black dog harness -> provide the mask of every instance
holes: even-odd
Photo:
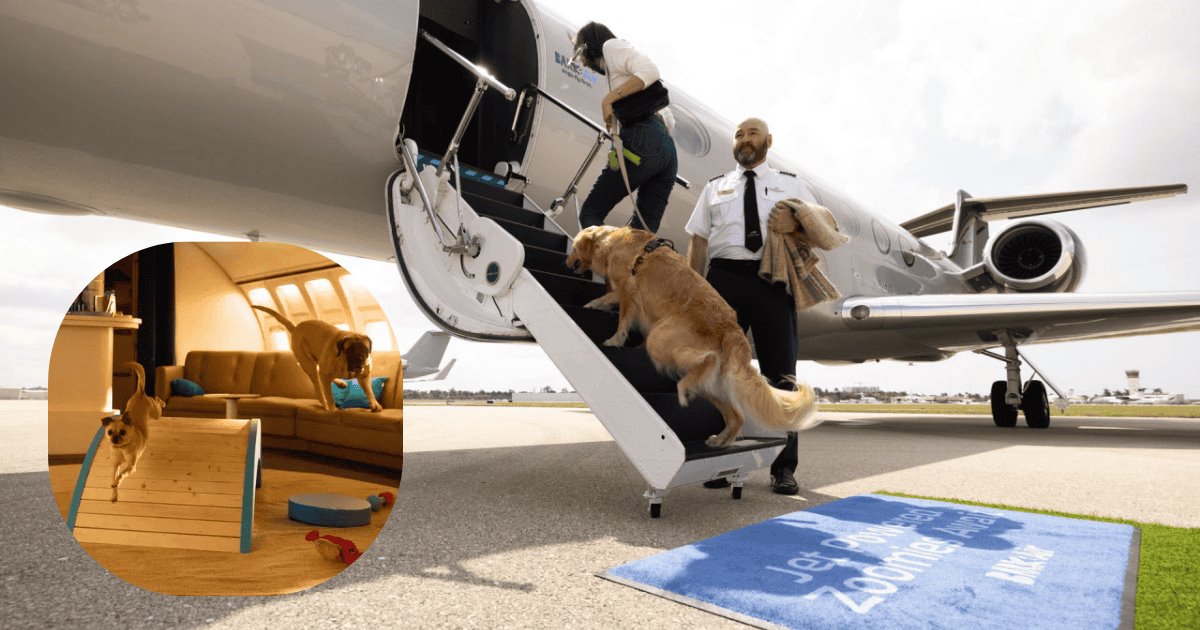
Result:
[[[644,248],[643,252],[635,260],[631,269],[631,276],[636,274],[639,267],[645,259],[645,257],[659,248],[665,246],[675,251],[674,243],[671,240],[663,238],[658,238],[648,242]]]

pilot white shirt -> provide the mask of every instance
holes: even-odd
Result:
[[[685,229],[689,234],[707,239],[709,260],[716,258],[739,260],[761,260],[762,250],[751,252],[745,248],[744,205],[743,198],[746,187],[745,168],[739,165],[734,171],[710,180],[701,193]],[[808,202],[818,203],[808,184],[793,174],[780,171],[764,163],[753,169],[756,174],[754,188],[757,199],[760,226],[765,238],[768,218],[776,202],[791,198],[799,198]]]
[[[602,47],[610,90],[615,89],[634,76],[640,78],[646,86],[661,78],[658,68],[649,57],[635,48],[626,40],[615,38],[605,42]],[[663,108],[657,112],[665,124],[669,132],[673,130],[675,121],[672,114],[668,108]]]

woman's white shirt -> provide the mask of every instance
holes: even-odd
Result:
[[[606,67],[606,71],[612,89],[618,87],[635,75],[640,78],[646,86],[661,78],[658,68],[649,57],[635,48],[626,40],[615,38],[609,40],[603,44],[603,51]],[[675,121],[672,114],[668,108],[664,108],[658,111],[658,115],[662,118],[669,132],[673,130]]]

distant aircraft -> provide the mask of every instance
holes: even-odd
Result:
[[[451,359],[445,366],[439,367],[449,341],[449,334],[439,331],[426,331],[409,350],[402,355],[403,375],[405,382],[413,381],[425,376],[433,375],[423,381],[443,380],[455,364],[456,359]]]

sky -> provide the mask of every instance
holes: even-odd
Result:
[[[541,4],[573,22],[601,21],[653,58],[665,78],[732,121],[755,115],[770,122],[775,153],[897,223],[951,202],[958,188],[983,197],[1185,182],[1194,192],[1175,199],[1058,215],[1085,242],[1090,268],[1079,292],[1200,291],[1200,250],[1191,243],[1200,219],[1200,38],[1195,37],[1200,4],[1184,0],[972,3],[957,2],[627,1],[588,3],[546,0]],[[63,312],[91,277],[126,254],[160,242],[226,238],[110,218],[45,216],[0,208],[0,387],[45,385],[50,346]],[[1124,369],[1140,369],[1143,386],[1200,397],[1200,385],[1190,373],[1200,351],[1200,332],[1029,347],[1026,354],[1060,389],[1091,393],[1125,387]],[[798,377],[823,389],[860,385],[925,393],[986,392],[1004,374],[1000,362],[968,353],[937,364],[874,363],[838,368],[801,362]],[[569,385],[536,345],[483,344],[454,339],[445,355],[459,360],[448,379],[424,387],[517,390]],[[388,313],[403,349],[432,325],[416,309],[392,263],[330,255],[365,282]],[[946,241],[932,238],[930,244],[945,250]]]

